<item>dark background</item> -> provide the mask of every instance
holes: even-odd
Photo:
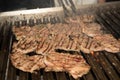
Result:
[[[29,9],[42,8],[49,7],[53,7],[54,5],[54,1],[52,0],[0,0],[0,12],[3,11],[7,11],[21,9],[26,9],[24,8]],[[112,1],[120,1],[120,0],[107,0],[107,2]]]
[[[54,6],[54,4],[53,0],[0,0],[0,11],[7,11],[21,9],[25,8],[30,9],[39,8],[50,7]]]

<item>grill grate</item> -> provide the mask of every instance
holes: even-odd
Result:
[[[116,8],[118,9],[110,10],[106,11],[98,12],[97,17],[97,21],[102,24],[110,31],[112,32],[110,33],[114,34],[112,35],[118,39],[119,37],[120,39],[120,26],[119,22],[120,20],[120,16],[119,11],[120,13],[120,8]]]
[[[44,70],[42,70],[38,71],[38,74],[32,74],[24,72],[21,71],[13,67],[9,59],[9,53],[11,52],[11,48],[12,44],[14,38],[11,31],[11,24],[6,22],[7,23],[1,24],[0,23],[1,28],[0,26],[0,80],[74,80],[71,76],[66,73],[62,72],[54,73],[56,72],[44,72]],[[93,55],[94,54],[85,54],[82,52],[79,53],[86,59],[87,63],[89,63],[91,67],[91,68],[90,72],[86,75],[85,75],[81,78],[77,79],[80,80],[120,80],[120,53],[113,54],[103,51],[101,52],[97,52]],[[96,21],[108,29],[115,38],[120,38],[120,23],[119,25],[120,19],[120,9],[119,7],[114,9],[113,8],[110,12],[109,10],[107,11],[98,12],[96,16]],[[26,25],[27,23],[27,21],[18,22],[20,21],[18,21],[14,23],[17,26]],[[30,20],[31,26],[34,25],[35,25],[33,20]],[[55,24],[56,22],[56,21],[52,19],[55,19],[56,18],[51,19]],[[41,20],[36,20],[38,24],[39,22],[40,24]],[[45,21],[47,20],[45,19],[44,19]]]

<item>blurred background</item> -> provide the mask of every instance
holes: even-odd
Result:
[[[52,4],[54,4],[53,0],[0,0],[0,11],[7,11],[21,9],[30,9],[39,8],[50,7],[55,6]]]
[[[21,10],[26,9],[30,9],[41,8],[50,7],[54,7],[55,6],[54,2],[55,4],[55,1],[60,1],[58,0],[0,0],[0,12],[5,11],[18,10],[19,10],[23,9]],[[107,0],[106,1],[106,2],[115,1],[120,1],[120,0]],[[105,0],[100,0],[101,2],[104,1],[105,1]],[[78,2],[82,1],[82,0],[78,0]],[[90,0],[86,0],[88,2]],[[83,0],[84,2],[85,0]]]

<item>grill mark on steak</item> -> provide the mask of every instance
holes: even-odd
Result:
[[[64,41],[61,47],[61,48],[66,49],[67,49],[69,43],[69,39],[68,39],[65,37]]]
[[[36,50],[36,53],[39,54],[43,53],[43,52],[46,48],[46,46],[42,46],[45,44],[45,40],[47,40],[47,38],[44,38],[40,44],[38,44],[38,46]]]
[[[41,49],[40,50],[44,53],[49,47],[51,43],[50,44],[51,40],[47,38],[44,43]]]
[[[79,36],[78,34],[79,28],[79,26],[75,24],[74,24],[70,26],[76,25],[74,26],[76,27],[72,27],[74,28],[71,30],[73,30],[69,36],[68,35],[69,39],[69,44],[68,49],[75,51],[77,51],[76,47],[77,48],[76,44],[77,46],[77,40]],[[78,49],[78,51],[79,51],[79,50]]]
[[[65,41],[65,40],[64,36],[63,36],[60,42],[57,46],[56,49],[59,48],[61,48],[63,45]],[[61,35],[62,37],[62,34]]]
[[[51,49],[51,45],[53,44],[49,43],[48,46],[45,51],[42,52],[44,53],[48,53],[49,49]]]
[[[88,36],[85,35],[83,38],[81,46],[85,48],[86,48],[88,41]]]
[[[80,51],[77,46],[77,42],[73,41],[72,42],[70,48],[71,49],[75,50]]]
[[[61,37],[57,36],[58,38],[57,39],[58,43],[57,43],[52,47],[52,51],[49,52],[54,52],[56,48],[60,47],[62,44],[64,40],[63,36],[61,34]]]
[[[85,34],[81,34],[77,40],[77,41],[80,47],[81,43],[82,44],[84,36],[85,36]]]
[[[90,47],[90,51],[103,51],[103,47],[98,43],[94,41],[93,41]]]
[[[24,38],[23,40],[23,38],[17,42],[19,43],[17,44],[13,44],[17,47],[13,47],[15,48],[19,51],[23,51],[21,52],[26,53],[33,51],[37,48],[38,44],[37,46],[37,41],[32,38]],[[32,43],[32,47],[31,45]],[[28,39],[30,40],[27,40]]]
[[[69,51],[69,45],[71,38],[70,39],[70,34],[72,34],[74,30],[74,28],[70,25],[66,25],[68,28],[69,29],[65,31],[69,31],[65,33],[67,33],[67,35],[65,35],[65,39],[63,44],[64,44],[62,47],[62,48],[67,50],[68,49]],[[71,29],[72,29],[72,30],[71,31]],[[64,46],[66,47],[63,47]]]
[[[49,46],[47,49],[44,53],[50,53],[48,52],[52,51],[54,52],[54,48],[57,43],[58,43],[57,39],[62,37],[58,37],[58,35],[57,33],[54,37],[54,39],[53,37],[51,41],[50,39]]]
[[[67,47],[68,49],[72,49],[71,48],[73,41],[69,39],[69,43]],[[74,49],[73,48],[73,50],[74,50]]]
[[[79,49],[85,53],[90,53],[89,49],[85,48],[87,44],[86,40],[83,40],[87,38],[88,37],[84,34],[83,33],[83,38],[81,39],[81,43],[79,43]]]
[[[90,49],[91,44],[92,45],[93,40],[90,36],[88,39],[88,43],[86,47],[88,49]]]

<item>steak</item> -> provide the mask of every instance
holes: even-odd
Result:
[[[38,43],[39,43],[35,38],[31,37],[22,37],[24,38],[19,38],[21,39],[17,42],[14,42],[13,49],[17,49],[16,50],[21,52],[24,53],[28,53],[36,50]]]
[[[16,47],[12,52],[12,54],[10,56],[12,64],[17,68],[23,71],[27,72],[34,73],[38,70],[43,69],[41,68],[46,69],[44,70],[48,72],[48,71],[63,72],[61,71],[66,72],[73,76],[73,78],[77,79],[79,77],[83,76],[83,75],[88,73],[90,69],[90,67],[86,62],[82,56],[77,54],[72,55],[68,53],[47,53],[39,54],[32,52],[26,53],[22,53],[22,51],[16,50]]]
[[[54,71],[58,72],[61,71],[65,71],[69,73],[71,74],[69,75],[71,75],[76,79],[79,77],[84,76],[82,75],[87,74],[90,69],[90,67],[83,58],[82,56],[75,54],[77,55],[71,55],[67,53],[51,53],[45,57],[45,62],[46,66],[45,71]]]
[[[12,64],[17,68],[23,71],[28,72],[34,73],[36,70],[40,70],[40,69],[45,67],[46,66],[43,61],[45,60],[43,60],[44,56],[40,55],[36,55],[30,56],[21,52],[19,52],[16,50],[14,50],[10,56]]]
[[[88,36],[93,37],[99,35],[103,35],[104,34],[103,30],[100,29],[102,29],[100,25],[96,23],[83,23],[82,28],[82,32],[88,35]],[[82,24],[82,23],[81,22],[81,24]]]
[[[106,34],[104,35],[96,36],[95,35],[94,40],[101,44],[104,48],[104,50],[109,52],[116,53],[120,52],[120,41],[116,39],[110,34]]]
[[[45,27],[31,27],[25,26],[18,28],[13,28],[13,31],[17,39],[18,37],[19,39],[19,40],[17,44],[18,49],[21,50],[22,48],[24,49],[25,53],[33,50],[37,53],[41,53],[48,52],[47,50],[50,48],[51,48],[49,52],[51,51],[55,51],[56,49],[67,50],[79,51],[77,52],[81,51],[80,50],[86,53],[89,53],[95,51],[103,51],[103,50],[114,53],[119,52],[120,52],[120,48],[119,46],[120,42],[116,39],[109,33],[111,32],[106,31],[106,29],[102,26],[99,24],[92,21],[94,19],[92,18],[91,20],[91,16],[88,22],[86,20],[84,21],[84,17],[86,18],[86,16],[83,16],[83,18],[79,17],[80,16],[73,18],[68,18],[67,22],[70,22],[66,24],[65,23],[61,24],[62,23],[52,24],[42,25]],[[112,36],[111,37],[108,36],[110,35]],[[23,48],[24,46],[26,48]],[[83,21],[81,20],[82,19],[83,19]],[[110,39],[111,41],[108,40]],[[21,45],[23,46],[18,46]],[[103,38],[103,42],[102,40]],[[108,46],[109,44],[109,48]],[[87,17],[88,19],[88,16]],[[105,36],[107,37],[104,37]],[[108,41],[105,41],[106,40]],[[25,46],[26,45],[28,46]],[[35,47],[32,47],[33,46]]]
[[[67,18],[65,22],[67,23],[61,23],[51,24],[39,25],[32,27],[27,26],[15,27],[14,25],[13,30],[13,32],[16,38],[16,40],[13,44],[11,56],[11,61],[14,66],[19,69],[23,71],[28,72],[34,73],[37,70],[39,70],[44,67],[45,71],[53,71],[58,72],[62,71],[67,72],[72,75],[75,79],[84,75],[85,74],[87,74],[90,69],[90,67],[86,62],[82,56],[77,54],[81,51],[85,53],[92,53],[98,51],[102,51],[104,50],[109,52],[114,53],[120,52],[120,40],[115,39],[109,32],[107,32],[105,28],[99,24],[94,22],[92,16],[83,16],[83,18],[82,18],[78,16],[77,17],[71,18]],[[87,17],[89,19],[83,19]]]
[[[35,70],[45,69],[45,71],[49,71],[62,72],[60,71],[66,72],[73,76],[76,80],[79,77],[83,76],[83,75],[88,73],[90,69],[90,66],[89,66],[81,55],[72,54],[68,54],[72,51],[68,51],[67,53],[59,53],[54,50],[56,46],[57,45],[61,43],[59,43],[60,41],[62,36],[66,38],[67,39],[63,33],[61,35],[59,32],[55,34],[51,34],[47,32],[45,33],[40,34],[45,36],[43,38],[39,37],[36,38],[34,35],[36,34],[33,34],[29,36],[26,36],[24,33],[25,37],[20,37],[18,41],[13,43],[13,48],[12,52],[10,56],[12,64],[17,68],[21,70],[27,72],[34,73],[37,71]],[[45,51],[48,47],[48,50],[50,46],[50,50]],[[54,42],[56,42],[56,45],[55,44]],[[51,38],[49,37],[50,35],[51,37]],[[73,48],[75,49],[74,46]],[[78,51],[74,52],[75,53]],[[45,31],[47,31],[46,29]]]

